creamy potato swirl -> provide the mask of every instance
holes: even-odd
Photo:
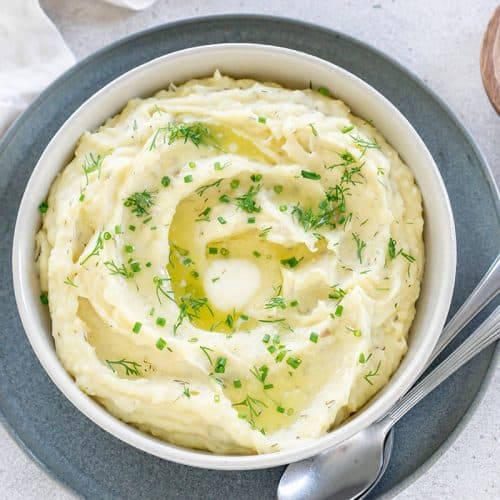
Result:
[[[228,454],[266,453],[291,447],[324,434],[362,406],[388,381],[407,350],[407,333],[413,320],[424,263],[422,201],[410,170],[372,125],[351,114],[346,105],[330,96],[328,89],[292,90],[251,80],[235,80],[217,73],[211,78],[196,80],[158,92],[154,97],[129,101],[124,110],[95,131],[82,135],[73,158],[53,183],[47,202],[42,203],[43,223],[36,240],[43,302],[48,302],[57,354],[80,388],[122,420],[173,443]]]

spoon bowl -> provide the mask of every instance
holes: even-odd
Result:
[[[393,445],[393,432],[386,435],[390,428],[384,420],[373,425],[331,450],[326,451],[310,459],[292,464],[285,471],[280,482],[277,493],[278,500],[323,500],[328,499],[337,500],[356,497],[367,493],[383,474],[388,464]]]

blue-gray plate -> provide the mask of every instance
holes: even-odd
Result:
[[[313,54],[345,68],[375,87],[398,107],[423,138],[438,164],[450,196],[457,226],[458,250],[458,271],[451,312],[465,299],[493,260],[500,245],[500,232],[498,198],[490,172],[471,138],[445,105],[424,85],[393,60],[370,47],[344,35],[312,25],[287,19],[245,15],[231,15],[187,20],[162,26],[131,36],[92,55],[68,71],[46,90],[15,123],[0,143],[0,283],[0,412],[4,425],[31,456],[46,470],[85,498],[203,498],[260,499],[273,498],[283,468],[244,472],[226,472],[203,470],[167,462],[134,449],[100,429],[69,403],[44,372],[30,347],[17,314],[12,286],[11,257],[13,229],[18,206],[30,173],[51,137],[74,110],[106,83],[138,65],[169,52],[197,45],[225,42],[252,42],[284,46]],[[426,470],[455,438],[475,406],[490,377],[490,367],[495,360],[495,348],[491,347],[478,356],[421,403],[396,426],[394,452],[388,470],[372,496],[393,495]]]

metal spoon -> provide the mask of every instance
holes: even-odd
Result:
[[[461,366],[498,337],[498,326],[500,315],[500,310],[498,306],[492,315],[468,339],[396,404],[387,416],[336,447],[312,458],[289,465],[281,478],[277,494],[279,500],[288,500],[353,499],[366,494],[375,486],[384,473],[390,458],[393,438],[391,428],[400,418],[438,385]],[[445,328],[432,356],[427,366],[432,362],[469,321],[493,299],[498,295],[500,288],[500,255],[469,297]],[[479,343],[483,336],[489,338],[488,343]],[[488,336],[495,327],[497,337]]]

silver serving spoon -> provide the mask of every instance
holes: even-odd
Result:
[[[379,481],[386,469],[391,455],[393,438],[391,430],[394,424],[424,397],[477,353],[499,337],[500,307],[497,307],[492,315],[462,344],[454,352],[423,379],[392,408],[388,415],[339,445],[311,458],[289,465],[281,478],[277,494],[279,500],[312,500],[331,499],[344,500],[358,498],[367,494]],[[447,325],[427,365],[433,361],[470,320],[492,300],[497,296],[500,290],[500,255],[466,301]]]

